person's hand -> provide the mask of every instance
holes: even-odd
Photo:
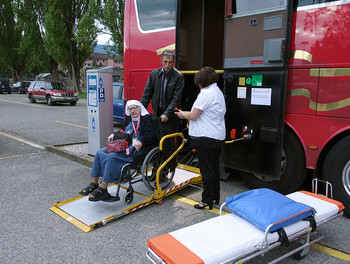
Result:
[[[181,119],[184,119],[184,112],[180,110],[176,112],[173,113],[176,115]]]
[[[140,141],[136,140],[134,143],[134,146],[137,152],[138,151],[142,148],[142,143]]]
[[[107,142],[109,142],[113,141],[114,136],[113,132],[109,137],[108,135]]]
[[[160,120],[161,118],[161,122],[166,123],[168,121],[168,117],[167,116],[163,114],[162,116],[161,114]]]

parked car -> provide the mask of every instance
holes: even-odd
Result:
[[[2,92],[8,92],[6,93],[11,94],[11,90],[9,81],[7,80],[0,80],[0,94],[4,93]]]
[[[124,83],[113,83],[113,120],[117,122],[124,122]]]
[[[30,84],[30,81],[24,81],[20,82],[17,82],[13,84],[12,89],[11,87],[12,92],[24,93],[24,94],[26,93],[28,88]]]
[[[78,93],[70,90],[64,84],[60,82],[48,81],[32,81],[29,86],[27,90],[28,97],[31,103],[35,103],[37,101],[46,101],[49,106],[50,106],[58,102],[63,103],[69,103],[74,106],[79,99]]]

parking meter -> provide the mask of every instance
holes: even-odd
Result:
[[[87,100],[88,122],[88,154],[95,156],[96,151],[106,146],[107,138],[113,131],[113,71],[112,67],[104,67],[102,68],[91,69],[87,70]]]

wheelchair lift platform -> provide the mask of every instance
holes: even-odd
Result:
[[[147,188],[142,181],[140,181],[132,185],[134,190],[132,202],[128,203],[123,198],[126,194],[128,186],[128,183],[122,183],[119,193],[120,201],[106,202],[102,201],[94,202],[88,200],[88,196],[79,195],[65,201],[54,204],[50,209],[51,210],[69,222],[86,232],[91,231],[96,228],[104,225],[154,202],[161,204],[163,203],[163,198],[189,185],[201,182],[201,176],[198,168],[193,167],[182,164],[178,164],[172,181],[164,190],[157,188],[153,191]],[[118,184],[114,183],[108,187],[108,191],[112,196],[116,195]],[[142,177],[140,174],[135,177]]]

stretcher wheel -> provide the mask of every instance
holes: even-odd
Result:
[[[150,151],[146,157],[143,163],[141,171],[142,173],[142,177],[143,181],[147,188],[148,188],[153,191],[155,189],[156,185],[156,174],[159,167],[163,164],[166,159],[163,152],[159,150],[159,146]],[[166,165],[161,171],[159,177],[159,182],[160,186],[162,189],[169,185],[174,177],[175,171],[170,172],[170,170]]]
[[[302,250],[294,254],[293,256],[295,260],[301,260],[305,258],[309,251],[309,247],[307,247]]]
[[[310,251],[310,247],[308,246],[306,247],[292,255],[295,260],[300,260],[304,259],[309,252]],[[300,246],[305,245],[306,241],[307,242],[305,238],[301,238],[298,242]]]
[[[124,202],[128,204],[132,202],[133,198],[133,190],[130,190],[128,189],[124,197]]]

